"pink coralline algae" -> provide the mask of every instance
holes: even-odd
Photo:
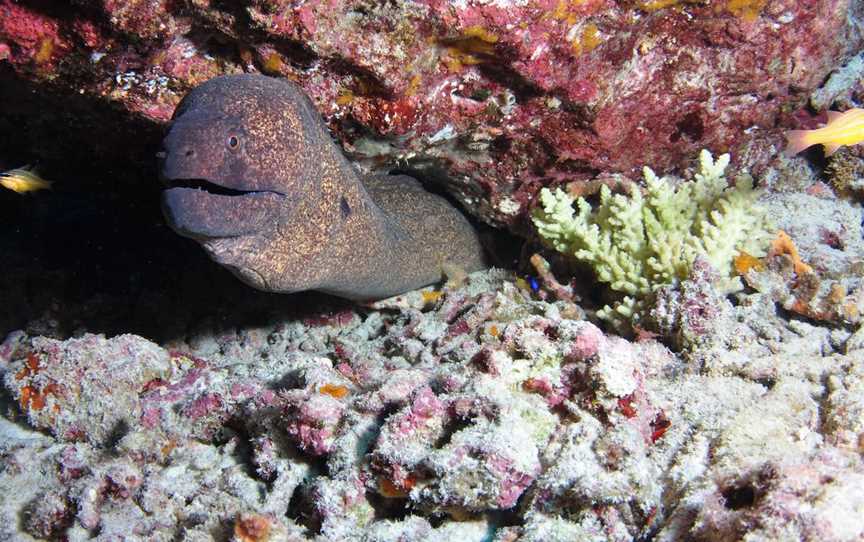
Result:
[[[73,49],[69,39],[63,35],[59,21],[34,9],[9,0],[4,0],[0,5],[0,42],[4,45],[7,52],[4,59],[17,66],[24,65],[43,73],[49,73],[56,68],[56,61]]]
[[[310,397],[292,394],[287,400],[288,406],[286,410],[286,430],[291,437],[296,440],[300,448],[314,455],[321,455],[331,451],[344,406],[339,400],[327,395],[315,394]]]
[[[722,337],[692,343],[688,362],[651,338],[632,342],[605,334],[591,323],[566,317],[569,302],[538,301],[503,271],[472,274],[461,288],[445,290],[416,306],[382,311],[366,308],[326,321],[275,321],[264,326],[201,336],[189,344],[175,340],[170,351],[132,334],[107,339],[93,334],[63,341],[12,333],[0,347],[0,371],[21,423],[0,417],[0,538],[76,538],[95,531],[111,536],[131,533],[142,539],[168,539],[180,532],[203,539],[268,540],[485,540],[491,531],[501,540],[547,541],[592,538],[623,541],[650,536],[673,542],[696,532],[706,540],[726,540],[750,534],[776,540],[781,525],[808,540],[849,540],[864,534],[859,525],[830,512],[838,506],[854,516],[864,505],[860,491],[862,387],[864,340],[848,338],[845,353],[830,350],[827,330],[776,318],[771,299],[757,292],[706,316],[714,324],[693,326],[694,332]],[[681,288],[683,304],[699,303],[711,282],[706,269]]]
[[[59,438],[66,440],[84,440],[94,443],[105,443],[117,426],[135,424],[142,410],[139,394],[147,382],[154,378],[167,376],[171,370],[168,356],[161,348],[138,337],[126,336],[110,341],[98,336],[89,335],[67,342],[39,339],[30,344],[24,362],[16,372],[6,374],[6,382],[30,422],[36,427],[48,429]],[[111,375],[110,381],[104,378],[105,373]]]
[[[447,173],[446,188],[478,217],[522,231],[522,219],[540,186],[582,180],[617,172],[630,173],[647,163],[659,171],[682,165],[701,148],[741,154],[733,162],[755,167],[772,159],[772,146],[781,142],[780,125],[793,123],[790,115],[838,64],[861,46],[860,22],[852,0],[745,2],[636,2],[535,0],[509,3],[420,1],[364,6],[345,0],[301,2],[246,0],[229,4],[205,2],[79,2],[88,9],[36,9],[1,0],[0,52],[19,78],[51,82],[53,89],[114,102],[143,118],[163,124],[187,89],[218,74],[257,71],[294,80],[306,90],[348,152],[370,169],[407,169],[436,178]]]

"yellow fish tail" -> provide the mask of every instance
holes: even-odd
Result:
[[[804,130],[791,130],[786,133],[787,141],[787,146],[785,152],[786,155],[791,157],[799,153],[818,142],[812,140],[812,131]]]
[[[818,129],[806,131],[802,130],[794,130],[787,133],[788,145],[786,151],[786,155],[793,155],[802,151],[811,145],[820,144],[824,146],[825,156],[832,156],[840,147],[864,143],[864,109],[854,108],[843,112],[827,111],[828,123]]]
[[[824,153],[826,157],[830,157],[832,155],[843,145],[839,143],[824,143],[823,145],[824,149]]]
[[[53,187],[54,181],[42,180],[38,185],[34,185],[34,189],[40,190],[42,189],[53,190]]]

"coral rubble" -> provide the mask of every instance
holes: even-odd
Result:
[[[67,539],[200,540],[632,540],[637,538],[726,540],[750,535],[762,539],[851,540],[864,535],[864,525],[847,519],[864,512],[861,415],[864,351],[850,335],[779,317],[771,299],[761,293],[742,294],[737,308],[728,303],[687,328],[718,339],[694,345],[704,351],[685,360],[653,339],[630,342],[566,315],[568,302],[539,301],[506,271],[471,274],[465,284],[433,295],[411,294],[392,301],[390,308],[341,311],[335,316],[273,322],[236,333],[198,334],[193,343],[175,339],[168,350],[132,334],[111,338],[89,335],[63,341],[12,333],[0,348],[4,384],[19,417],[0,418],[0,539]],[[698,298],[698,287],[681,295]]]

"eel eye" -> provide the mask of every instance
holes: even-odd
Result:
[[[238,137],[233,135],[229,137],[228,136],[227,143],[228,147],[232,149],[236,149],[239,145],[240,142]]]

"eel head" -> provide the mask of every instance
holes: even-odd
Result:
[[[163,192],[162,205],[168,224],[178,233],[201,243],[213,259],[227,267],[249,284],[260,289],[268,289],[266,254],[273,243],[278,241],[283,223],[309,195],[313,169],[305,152],[310,137],[306,117],[315,113],[305,96],[287,82],[261,76],[241,75],[214,78],[191,91],[177,107],[168,133],[158,154],[160,176],[169,188]]]

